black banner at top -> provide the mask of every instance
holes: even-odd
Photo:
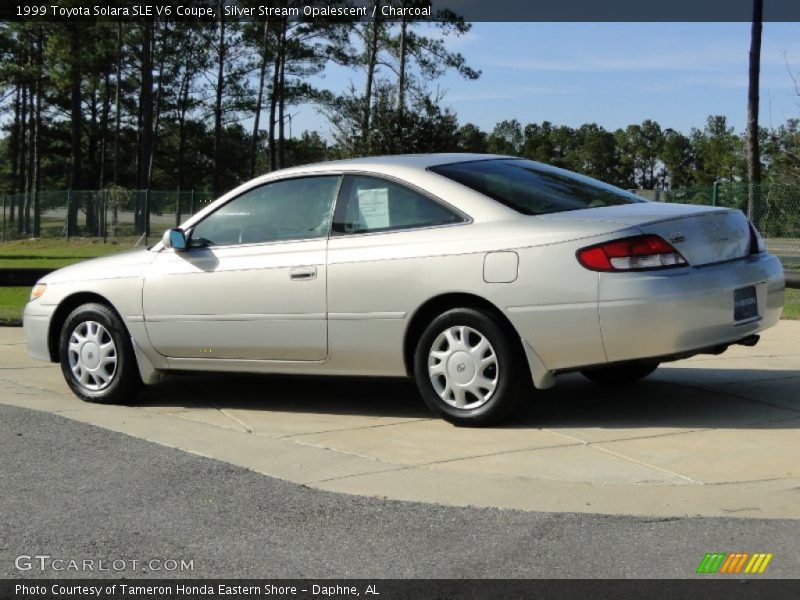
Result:
[[[76,21],[157,19],[170,21],[231,19],[244,20],[286,19],[293,20],[368,21],[376,18],[388,21],[413,20],[437,21],[445,14],[455,14],[470,22],[744,22],[752,19],[753,0],[670,0],[666,2],[647,2],[640,0],[182,0],[3,0],[0,4],[0,20],[64,22]],[[764,20],[770,22],[800,22],[800,0],[764,0]]]

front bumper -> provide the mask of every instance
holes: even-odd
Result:
[[[28,355],[33,358],[44,361],[51,362],[48,339],[51,319],[55,310],[55,306],[45,306],[36,301],[31,301],[26,306],[23,315],[23,326],[25,334]]]
[[[614,362],[672,355],[704,349],[738,340],[776,324],[782,312],[785,283],[781,263],[775,256],[764,253],[725,263],[700,267],[689,267],[657,272],[619,273],[599,274],[599,315],[603,344],[608,362]],[[756,288],[758,316],[748,320],[734,322],[733,290],[752,285]]]

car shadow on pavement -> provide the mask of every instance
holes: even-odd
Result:
[[[534,392],[513,418],[497,428],[559,429],[564,428],[720,428],[779,429],[800,427],[800,372],[793,370],[686,368],[663,368],[644,380],[623,386],[606,386],[594,383],[577,374],[563,374],[554,388]],[[212,374],[184,372],[169,375],[165,382],[145,389],[135,405],[145,408],[159,407],[183,410],[213,408],[321,415],[348,415],[418,419],[433,418],[410,379],[232,374]]]
[[[519,415],[522,422],[548,429],[573,428],[723,428],[768,429],[800,428],[800,396],[796,391],[800,386],[800,372],[791,370],[737,369],[667,367],[660,369],[646,379],[622,386],[605,386],[594,383],[577,374],[562,375],[554,388],[538,392],[539,402],[528,404]]]
[[[380,416],[402,418],[428,418],[433,417],[419,395],[412,379],[400,378],[334,377],[239,374],[181,372],[168,375],[166,382],[145,389],[136,404],[145,407],[206,408],[210,405],[219,408],[260,411],[271,411],[339,415]]]

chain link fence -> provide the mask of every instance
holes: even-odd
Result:
[[[77,238],[113,243],[121,247],[148,244],[158,239],[165,230],[178,225],[191,215],[208,205],[215,198],[211,192],[174,190],[134,190],[113,187],[101,190],[42,191],[35,194],[2,195],[2,242],[34,238],[66,239]],[[653,201],[719,206],[740,209],[751,218],[765,237],[769,251],[780,257],[787,270],[800,271],[800,186],[771,184],[755,187],[755,206],[749,206],[749,186],[745,184],[727,184],[669,190],[633,190],[639,195]],[[797,318],[800,313],[800,290],[788,290],[785,311]]]
[[[800,186],[787,184],[765,184],[754,187],[754,204],[749,206],[749,185],[745,183],[721,183],[712,186],[685,188],[672,190],[633,190],[636,194],[653,201],[671,202],[736,208],[743,211],[753,222],[765,238],[769,251],[780,257],[786,269],[800,269]]]
[[[123,243],[148,243],[149,238],[160,236],[164,230],[178,225],[189,216],[205,206],[214,199],[211,192],[190,191],[132,190],[113,187],[101,190],[81,191],[42,191],[35,194],[7,195],[3,197],[2,222],[2,241],[37,237],[46,238],[69,237],[98,238]],[[638,194],[654,201],[673,202],[738,208],[748,215],[765,237],[770,251],[780,257],[787,269],[800,269],[800,185],[768,184],[755,187],[755,203],[749,207],[749,185],[740,183],[722,183],[711,186],[666,190],[634,190]]]
[[[189,191],[131,190],[120,188],[109,188],[101,190],[91,190],[41,191],[34,194],[3,195],[2,216],[2,242],[31,238],[92,238],[132,244],[146,243],[154,236],[160,236],[164,230],[177,226],[185,219],[210,203],[215,198],[211,192]]]

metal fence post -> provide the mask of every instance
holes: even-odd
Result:
[[[150,190],[146,188],[145,192],[144,203],[144,236],[145,246],[147,246],[150,229]]]
[[[107,242],[107,190],[103,190],[101,203],[102,209],[100,221],[101,223],[101,229],[103,241],[103,245]]]
[[[72,231],[72,190],[68,188],[67,193],[67,204],[66,227],[66,236],[68,240],[71,237]]]
[[[717,205],[718,195],[718,181],[715,180],[712,185],[712,192],[711,203],[712,207]]]
[[[41,193],[38,189],[34,191],[34,218],[33,231],[34,237],[38,238],[41,237],[40,224],[41,226]]]
[[[6,216],[7,200],[7,196],[5,193],[3,196],[3,209],[2,220],[2,241],[5,242],[6,240]]]

